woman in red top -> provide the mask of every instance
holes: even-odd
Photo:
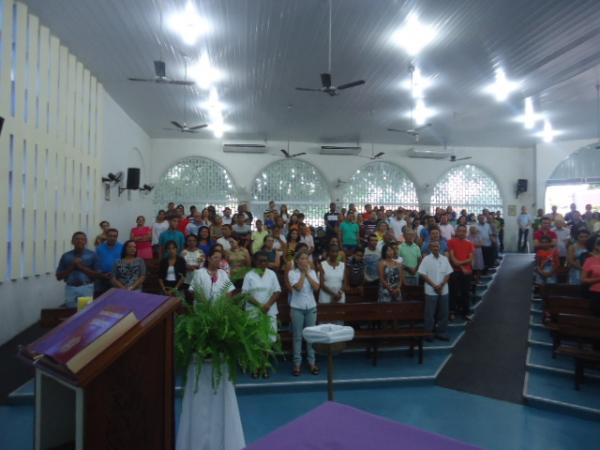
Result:
[[[591,255],[584,262],[582,270],[582,283],[589,286],[589,295],[592,300],[592,308],[595,314],[596,315],[600,315],[600,237],[595,237]]]
[[[145,216],[138,216],[136,220],[137,227],[131,229],[130,235],[130,239],[135,242],[138,257],[147,260],[152,259],[152,229],[145,225]]]

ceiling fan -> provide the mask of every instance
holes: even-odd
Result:
[[[473,157],[469,156],[457,158],[454,154],[450,156],[449,161],[451,162],[455,162],[459,161],[468,160],[472,158]]]
[[[295,158],[299,156],[305,155],[307,154],[306,152],[302,152],[291,154],[289,153],[289,146],[287,151],[285,148],[280,150],[284,155],[286,159],[289,158]]]
[[[304,152],[294,153],[295,154],[290,153],[290,143],[289,138],[287,144],[287,149],[280,149],[280,150],[284,155],[286,159],[292,158],[296,158],[296,157],[305,155],[308,153]]]
[[[165,62],[157,59],[154,63],[154,71],[155,73],[153,78],[143,78],[129,77],[127,80],[137,82],[151,82],[161,84],[169,84],[185,86],[191,86],[195,84],[195,81],[185,80],[175,80],[170,78],[166,76],[166,66]]]
[[[185,121],[182,124],[176,121],[171,121],[171,123],[175,128],[164,128],[164,130],[174,131],[178,131],[184,133],[197,133],[199,129],[205,128],[209,125],[207,124],[203,124],[192,126],[187,125]]]
[[[347,184],[348,182],[349,181],[345,181],[339,178],[336,181],[335,189],[336,188],[340,188],[343,184]]]
[[[159,43],[160,54],[159,59],[154,61],[154,77],[152,78],[129,77],[127,80],[137,82],[149,82],[161,84],[169,84],[185,86],[190,86],[196,84],[192,81],[187,80],[187,73],[185,79],[186,80],[176,80],[169,78],[166,74],[166,64],[162,57],[162,48]],[[160,32],[163,36],[163,22],[162,11],[159,7],[160,19]]]
[[[420,131],[432,126],[432,123],[427,123],[423,125],[418,127],[414,127],[414,123],[412,128],[406,129],[388,128],[387,131],[397,132],[402,133],[413,136],[415,138],[415,142],[418,143],[420,140]]]
[[[385,155],[385,152],[379,152],[375,154],[374,150],[374,146],[372,143],[371,147],[372,147],[371,155],[369,156],[365,156],[357,155],[371,160],[375,160],[379,159]]]
[[[201,129],[206,128],[209,124],[203,124],[195,125],[191,126],[187,124],[186,120],[187,102],[187,94],[184,98],[183,123],[177,121],[173,121],[169,122],[176,128],[164,128],[164,130],[173,131],[178,131],[182,133],[197,133]],[[187,59],[184,59],[185,65],[185,76],[187,79]]]
[[[321,84],[321,88],[314,88],[296,87],[296,90],[300,91],[317,92],[321,92],[331,96],[337,96],[339,91],[365,84],[365,80],[360,80],[354,81],[337,86],[333,85],[331,72],[332,38],[332,0],[329,0],[329,27],[328,50],[329,50],[328,57],[328,72],[322,73],[320,74]]]
[[[452,163],[456,162],[461,161],[472,159],[472,157],[471,156],[457,157],[454,151],[452,150],[451,149],[451,153],[448,159],[448,161]],[[444,152],[448,153],[447,143],[448,142],[444,142]]]

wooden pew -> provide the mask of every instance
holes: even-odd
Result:
[[[586,298],[578,297],[558,296],[552,295],[544,298],[544,314],[543,321],[545,326],[550,332],[553,340],[552,351],[553,359],[556,355],[556,351],[561,342],[561,336],[558,330],[558,317],[562,314],[571,314],[581,316],[593,316],[591,300]]]
[[[409,344],[411,356],[416,346],[418,350],[419,364],[423,363],[423,339],[434,335],[423,330],[424,302],[414,302],[380,303],[326,304],[319,304],[317,308],[317,323],[345,322],[355,328],[355,337],[354,342],[364,344],[367,349],[372,349],[371,354],[373,365],[377,364],[379,347],[392,343],[395,344],[405,342]],[[283,327],[280,336],[282,343],[289,345],[292,340],[290,310],[289,306],[278,305],[279,309],[279,321]]]
[[[582,297],[586,293],[585,287],[581,285],[561,284],[552,284],[540,286],[540,297],[544,299],[550,296]]]
[[[557,322],[557,333],[559,334],[561,341],[568,341],[571,343],[561,343],[556,350],[557,354],[574,358],[575,364],[575,389],[579,390],[584,380],[584,370],[586,366],[593,366],[600,367],[600,317],[571,314],[559,314]]]

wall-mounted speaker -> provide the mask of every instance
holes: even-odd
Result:
[[[517,184],[517,194],[519,194],[527,192],[528,186],[528,180],[526,179],[518,179]]]
[[[128,168],[127,173],[127,180],[126,189],[131,190],[135,190],[139,189],[140,181],[140,169],[138,168]]]
[[[4,124],[4,118],[2,117],[0,117],[0,134],[1,136],[3,126]]]

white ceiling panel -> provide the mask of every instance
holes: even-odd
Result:
[[[31,10],[92,70],[113,98],[153,137],[173,137],[173,132],[164,130],[171,120],[184,121],[184,114],[189,123],[206,123],[210,118],[199,105],[209,94],[198,88],[128,82],[128,76],[145,77],[153,75],[153,59],[165,59],[168,75],[176,79],[184,76],[184,53],[195,59],[205,51],[213,64],[224,72],[225,78],[215,86],[226,106],[225,121],[235,128],[225,136],[229,139],[288,139],[308,141],[354,141],[411,144],[412,137],[386,131],[387,127],[410,127],[410,121],[404,116],[413,102],[408,92],[400,88],[412,61],[436,82],[425,94],[426,105],[439,111],[431,120],[433,126],[422,134],[422,144],[526,146],[537,140],[512,118],[522,113],[524,96],[533,96],[536,109],[548,113],[554,128],[564,132],[559,139],[591,138],[596,135],[595,89],[600,61],[600,3],[596,0],[367,0],[333,0],[332,73],[335,84],[365,78],[366,85],[341,92],[337,97],[293,90],[295,86],[319,87],[319,73],[327,70],[328,3],[324,0],[195,0],[198,12],[210,22],[212,30],[193,47],[184,46],[178,36],[160,25],[161,10],[165,17],[186,4],[180,0],[26,0]],[[422,22],[435,24],[439,31],[437,39],[412,60],[390,38],[410,12],[417,12]],[[523,81],[520,89],[502,104],[480,91],[493,80],[495,67],[503,67],[509,78]],[[195,137],[212,136],[207,129]]]

